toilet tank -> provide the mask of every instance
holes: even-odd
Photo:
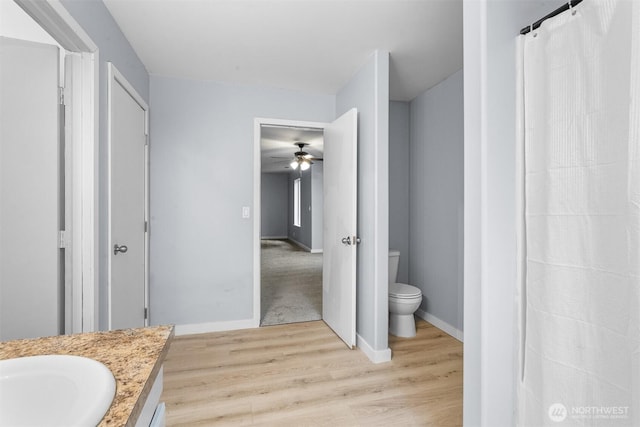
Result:
[[[396,250],[389,250],[389,268],[388,266],[389,274],[389,284],[396,283],[399,263],[400,252]]]

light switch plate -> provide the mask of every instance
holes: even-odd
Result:
[[[242,218],[245,219],[250,218],[250,207],[246,206],[244,207],[242,207]]]

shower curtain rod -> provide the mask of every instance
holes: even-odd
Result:
[[[548,19],[553,17],[567,10],[571,7],[574,7],[584,0],[570,0],[570,1],[542,18],[531,25],[525,27],[520,30],[520,34],[523,35],[529,33],[532,29],[536,29],[540,27],[541,23]]]

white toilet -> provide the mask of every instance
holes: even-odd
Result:
[[[396,283],[399,262],[400,252],[395,250],[389,250],[389,333],[399,337],[414,337],[416,333],[414,313],[420,306],[422,299],[421,290],[417,287],[402,283]]]

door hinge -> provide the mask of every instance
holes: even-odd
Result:
[[[145,307],[144,310],[144,319],[148,319],[148,308]]]
[[[68,246],[67,234],[65,230],[60,230],[59,233],[59,239],[58,244],[60,249],[66,249]]]
[[[58,90],[59,88],[58,94],[59,92],[59,103],[60,105],[64,105],[65,98],[64,95],[64,87],[59,87]]]
[[[144,223],[144,231],[145,233],[148,232],[148,223],[146,220]]]

